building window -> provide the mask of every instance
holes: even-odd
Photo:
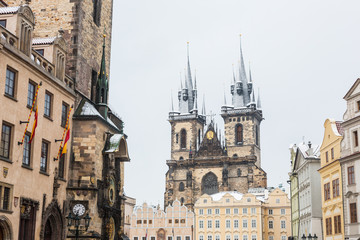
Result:
[[[239,221],[238,220],[234,220],[234,228],[239,228]]]
[[[176,239],[177,240],[181,240],[181,236],[177,236]],[[146,239],[145,238],[145,240],[146,240]]]
[[[357,223],[357,207],[356,203],[350,203],[350,222],[353,223]]]
[[[220,240],[220,235],[216,235],[215,238],[215,240]]]
[[[237,124],[239,125],[236,125],[236,144],[243,144],[243,126],[241,124]]]
[[[276,199],[276,203],[279,204],[280,203],[280,199]]]
[[[324,183],[324,197],[325,201],[330,199],[330,183],[326,183],[325,185]]]
[[[11,185],[4,183],[0,182],[0,210],[10,211],[11,210],[11,206],[12,202],[11,201],[12,197],[13,189],[12,185]]]
[[[358,139],[358,132],[356,131],[353,132],[354,142],[354,147],[358,147],[359,144]]]
[[[199,220],[199,227],[200,229],[204,228],[204,224],[203,220]]]
[[[331,148],[331,159],[334,160],[334,148]]]
[[[185,129],[182,129],[180,133],[180,145],[182,146],[179,146],[183,149],[187,148],[186,147],[186,136],[187,134]]]
[[[8,68],[7,67],[6,74],[5,90],[5,94],[9,96],[14,97],[15,95],[15,82],[16,72]]]
[[[170,225],[172,223],[172,219],[169,219],[168,222]]]
[[[281,209],[281,215],[285,215],[286,214],[286,210],[285,209]]]
[[[239,240],[239,236],[238,235],[234,235],[234,240]]]
[[[231,212],[230,208],[226,208],[226,214],[230,214]]]
[[[0,26],[4,26],[2,27],[6,28],[6,20],[1,19],[0,22]]]
[[[39,55],[44,56],[44,49],[35,49],[35,50]]]
[[[243,235],[243,240],[248,240],[248,235]]]
[[[241,175],[241,169],[239,167],[237,170],[237,176],[240,177]]]
[[[281,236],[281,240],[286,240],[286,236],[282,235],[284,236]]]
[[[340,196],[339,187],[339,179],[336,179],[332,181],[333,194],[333,198],[335,198],[339,196]]]
[[[231,221],[230,220],[226,220],[226,228],[231,228]]]
[[[190,236],[186,236],[185,239],[186,240],[191,240]]]
[[[256,208],[251,208],[251,214],[256,214]]]
[[[33,103],[35,95],[35,91],[36,85],[34,83],[30,82],[29,82],[28,86],[28,90],[27,105],[28,107],[32,107],[33,105]]]
[[[207,240],[212,240],[212,235],[208,235]]]
[[[185,187],[183,182],[180,182],[179,187],[179,191],[181,192],[185,190]]]
[[[50,118],[51,116],[51,112],[52,108],[51,110],[52,102],[52,94],[48,92],[45,92],[45,99],[44,110],[44,114],[45,116]]]
[[[19,240],[22,240],[35,239],[35,235],[36,217],[36,213],[39,208],[39,202],[29,199],[25,198],[21,198],[20,200],[20,204],[19,208],[21,209],[25,209],[26,211],[22,214],[20,214],[19,238]]]
[[[66,154],[62,154],[59,159],[59,167],[58,174],[59,178],[60,178],[64,179],[65,173],[65,158]],[[62,148],[61,151],[62,153]]]
[[[61,120],[61,126],[64,127],[66,126],[68,111],[68,105],[66,103],[62,103],[62,107]]]
[[[24,138],[23,147],[23,157],[22,164],[26,166],[30,166],[31,152],[31,143],[29,143],[30,139],[30,134],[28,133],[26,133]]]
[[[3,123],[2,126],[1,138],[0,147],[0,156],[9,159],[10,157],[10,152],[11,134],[11,126],[7,124]]]
[[[274,240],[273,236],[269,236],[269,240]]]
[[[248,210],[247,208],[243,208],[242,211],[243,214],[247,214],[248,213],[247,209]]]
[[[210,215],[212,214],[212,209],[207,209],[207,214]]]
[[[256,228],[257,222],[256,224],[256,219],[252,219],[251,222],[251,226],[252,228]]]
[[[199,209],[199,215],[203,215],[204,209]]]
[[[248,223],[247,219],[243,219],[243,225],[242,223],[243,227],[243,228],[247,228],[248,227]]]
[[[273,209],[269,209],[268,211],[269,215],[273,215]]]
[[[239,213],[239,209],[238,208],[234,208],[234,214],[238,214]]]
[[[40,170],[40,171],[45,172],[47,172],[48,156],[48,151],[49,147],[47,142],[43,141],[42,142],[41,153]]]
[[[326,152],[325,153],[326,162],[328,162],[329,158],[328,157],[328,151]]]
[[[348,185],[355,184],[354,166],[350,166],[349,168],[348,166]]]
[[[93,20],[95,24],[99,26],[100,25],[101,9],[101,0],[93,0]]]
[[[142,222],[142,220],[137,220],[137,224],[141,224]]]
[[[332,223],[331,218],[327,218],[326,221],[326,235],[332,235]]]
[[[220,209],[218,208],[215,209],[215,214],[218,215],[220,214]]]
[[[155,240],[155,237],[153,236],[149,239],[151,240]]]
[[[339,214],[338,216],[334,216],[334,230],[335,234],[341,233],[341,217]]]
[[[273,220],[269,220],[268,225],[269,225],[269,229],[273,229]]]
[[[286,228],[286,225],[285,220],[281,220],[281,228],[284,229]]]
[[[226,235],[226,240],[231,240],[231,236],[230,235]]]
[[[259,145],[259,138],[258,127],[256,124],[255,129],[255,141],[256,145],[260,146]]]
[[[207,223],[207,228],[212,228],[212,220],[208,220]]]
[[[215,228],[218,228],[216,229],[220,228],[220,220],[215,220]]]
[[[256,235],[252,235],[252,236],[251,240],[257,240],[257,236]]]
[[[204,240],[204,236],[202,235],[200,235],[199,238],[199,240]]]

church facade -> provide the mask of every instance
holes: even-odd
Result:
[[[259,97],[256,103],[251,74],[248,81],[241,50],[240,62],[237,77],[234,73],[234,80],[231,86],[232,101],[231,105],[224,104],[221,109],[221,115],[224,121],[225,129],[222,140],[220,130],[218,130],[213,120],[207,122],[204,104],[200,114],[197,104],[197,94],[196,77],[193,84],[190,66],[189,56],[188,55],[187,69],[184,86],[178,91],[179,111],[172,110],[169,114],[169,120],[171,127],[171,159],[167,160],[168,170],[166,174],[166,187],[164,197],[164,207],[177,200],[192,210],[197,199],[203,194],[212,194],[223,191],[238,191],[246,194],[249,188],[266,187],[267,183],[267,176],[265,171],[261,169],[260,148],[260,125],[263,118]]]

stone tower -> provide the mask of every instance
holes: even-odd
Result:
[[[95,102],[95,97],[97,77],[100,70],[100,66],[102,53],[102,38],[104,34],[107,36],[106,47],[106,72],[110,73],[110,62],[111,42],[112,24],[113,4],[113,0],[29,0],[29,5],[33,10],[36,17],[35,20],[36,27],[34,31],[34,38],[52,38],[57,36],[59,29],[68,46],[68,52],[66,58],[66,66],[65,73],[76,81],[76,89]],[[8,6],[19,6],[24,0],[7,0]]]
[[[247,82],[243,62],[240,66],[238,79],[231,88],[233,94],[233,105],[223,106],[221,114],[225,122],[225,139],[221,140],[221,132],[212,120],[208,124],[205,131],[206,118],[204,106],[201,114],[198,113],[197,104],[197,98],[196,79],[194,90],[193,88],[189,61],[189,57],[184,87],[183,85],[178,93],[179,111],[172,110],[169,114],[169,121],[171,125],[171,159],[167,160],[168,170],[166,174],[166,188],[164,196],[164,207],[177,200],[192,210],[197,199],[204,193],[211,194],[223,191],[239,191],[245,193],[249,188],[266,187],[267,182],[266,173],[260,168],[260,151],[259,126],[262,119],[262,113],[259,109],[260,102],[255,103],[251,79]],[[237,91],[237,82],[242,82],[242,85],[238,84],[241,91]]]
[[[224,119],[225,133],[225,137],[228,154],[229,156],[238,157],[256,157],[256,166],[261,167],[260,148],[260,124],[263,119],[260,101],[260,97],[258,95],[258,100],[256,104],[251,73],[249,70],[249,80],[248,82],[242,53],[241,42],[240,44],[240,61],[237,79],[234,73],[233,82],[231,86],[232,105],[224,105],[221,110],[221,115]]]

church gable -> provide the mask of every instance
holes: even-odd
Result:
[[[196,157],[206,157],[221,156],[225,155],[219,139],[218,140],[217,134],[214,129],[212,122],[209,126],[207,131],[203,139],[199,149],[196,155]]]
[[[352,99],[351,98],[359,95],[360,93],[360,77],[359,80],[358,78],[350,89],[346,94],[344,97],[345,101],[346,100]]]

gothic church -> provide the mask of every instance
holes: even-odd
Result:
[[[169,168],[166,174],[166,190],[164,196],[164,207],[169,206],[175,199],[179,200],[192,210],[197,199],[204,193],[211,194],[223,191],[238,191],[244,193],[250,188],[267,187],[267,176],[265,171],[261,169],[260,146],[260,124],[263,119],[259,96],[256,103],[252,80],[250,72],[248,81],[240,43],[240,62],[237,76],[235,76],[231,85],[232,105],[224,105],[221,109],[221,115],[224,120],[224,139],[221,141],[221,133],[214,125],[213,120],[207,122],[204,104],[201,113],[198,111],[196,78],[193,84],[188,54],[185,83],[178,92],[179,111],[172,110],[169,114],[169,121],[171,125],[171,159],[166,162]]]

